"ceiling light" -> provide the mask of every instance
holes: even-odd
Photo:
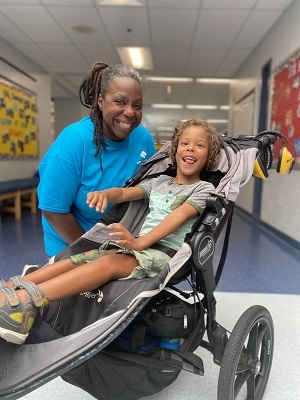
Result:
[[[161,131],[174,131],[174,127],[170,127],[166,126],[167,127],[157,127],[156,130]]]
[[[221,107],[220,105],[220,110],[229,110],[229,106],[227,105],[222,105]]]
[[[89,35],[90,34],[94,34],[96,31],[97,30],[93,27],[88,25],[75,25],[70,28],[75,32],[81,34]]]
[[[186,108],[189,109],[211,110],[216,110],[218,107],[214,105],[186,105]]]
[[[179,104],[152,104],[151,107],[156,108],[164,108],[179,109],[183,108],[183,105]]]
[[[149,81],[166,82],[182,83],[191,82],[193,81],[193,78],[177,77],[151,77],[149,76],[145,78],[147,79],[145,80]]]
[[[103,0],[98,2],[99,5],[115,5],[132,6],[142,6],[143,4],[138,1],[134,0]]]
[[[231,79],[215,78],[198,78],[197,77],[196,82],[200,83],[204,83],[221,84],[229,84],[231,81]]]
[[[207,119],[207,121],[206,119],[207,123],[228,123],[228,119]]]
[[[117,50],[123,64],[133,66],[134,68],[145,69],[153,69],[153,65],[151,53],[149,48],[135,47],[117,47]]]

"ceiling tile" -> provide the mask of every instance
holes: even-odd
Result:
[[[53,42],[60,43],[68,43],[70,42],[67,37],[59,27],[58,25],[48,13],[45,9],[38,6],[33,6],[27,5],[25,6],[1,6],[1,11],[8,19],[13,20],[15,25],[35,43],[49,43]]]
[[[7,17],[0,13],[0,36],[6,40],[12,43],[31,43],[31,40],[12,23],[7,19]]]
[[[110,45],[111,43],[104,26],[99,16],[95,13],[95,9],[91,7],[48,7],[49,12],[58,23],[62,29],[73,43],[84,44],[106,45]],[[75,32],[71,27],[77,25],[81,25],[90,27],[95,29],[95,33],[89,34],[82,34]]]
[[[276,10],[284,10],[294,1],[292,0],[258,0],[257,5],[256,3],[255,9]]]
[[[175,45],[179,47],[190,46],[197,19],[197,13],[193,10],[159,9],[149,9],[151,33],[153,46],[162,47],[173,46]],[[184,27],[182,30],[179,26]]]
[[[250,11],[218,10],[202,10],[199,16],[197,27],[193,43],[193,47],[230,47],[234,41],[240,30],[246,21]]]
[[[248,10],[252,9],[255,4],[257,0],[209,0],[203,0],[203,2],[202,7],[206,9],[217,9],[221,10],[224,9],[239,10],[243,9]]]
[[[175,67],[179,71],[185,71],[185,68],[188,57],[190,51],[188,47],[158,47],[160,48],[155,47],[153,50],[153,58],[155,69],[162,71],[169,71]]]
[[[141,9],[138,7],[122,7],[122,12],[116,12],[115,7],[99,7],[98,9],[102,20],[105,26],[112,43],[116,46],[142,46],[146,47],[150,46],[150,36],[147,13],[146,14],[146,9]]]
[[[278,11],[252,11],[247,21],[241,30],[234,43],[233,42],[233,47],[255,48],[272,26],[279,17],[281,13]],[[255,29],[252,28],[255,26]]]
[[[216,72],[218,68],[225,56],[227,52],[227,48],[192,48],[188,62],[187,66],[186,73],[194,77],[200,77],[204,75],[208,70],[212,73]]]
[[[222,71],[223,72],[225,77],[229,70],[232,76],[247,58],[253,50],[249,48],[247,49],[230,49],[226,55],[224,59],[220,65],[217,72],[222,75]]]
[[[118,56],[118,55],[113,47],[105,46],[93,46],[85,45],[83,46],[79,45],[77,47],[80,52],[91,65],[91,67],[94,63],[99,61],[104,62],[110,64],[117,64],[121,62]]]
[[[88,63],[74,46],[68,45],[60,45],[44,44],[39,46],[50,56],[50,55],[56,60],[58,65],[62,67],[65,72],[76,72],[89,71],[90,67],[89,63]]]

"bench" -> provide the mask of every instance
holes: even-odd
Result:
[[[15,214],[15,219],[20,220],[22,213],[22,207],[28,207],[31,209],[31,213],[37,213],[37,196],[36,192],[39,181],[39,176],[33,176],[35,177],[28,178],[5,181],[0,182],[0,212],[10,212]]]

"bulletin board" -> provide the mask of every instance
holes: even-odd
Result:
[[[0,159],[33,159],[38,158],[38,136],[37,113],[37,96],[32,92],[0,76]]]
[[[272,89],[271,123],[271,129],[282,133],[287,137],[289,142],[287,146],[295,158],[295,166],[300,166],[300,48],[280,66],[273,72]],[[274,151],[274,159],[278,159],[278,153],[281,145],[277,144]]]

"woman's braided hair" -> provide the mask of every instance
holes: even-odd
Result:
[[[101,62],[96,62],[93,66],[89,74],[82,83],[79,90],[79,97],[82,105],[90,109],[90,116],[95,125],[93,141],[96,143],[96,148],[95,157],[100,153],[100,162],[102,171],[102,159],[101,155],[102,151],[106,146],[103,136],[103,115],[98,105],[98,101],[100,94],[104,100],[108,89],[108,88],[115,77],[129,77],[135,79],[140,83],[141,81],[141,77],[137,71],[130,67],[119,64],[111,65]]]
[[[218,159],[221,141],[220,136],[217,132],[215,128],[214,128],[205,121],[201,119],[197,118],[192,118],[184,121],[175,127],[174,133],[172,139],[172,145],[170,155],[171,161],[172,159],[173,164],[176,164],[176,155],[178,144],[179,138],[183,131],[187,128],[194,126],[198,126],[202,128],[207,132],[208,136],[208,154],[207,161],[205,166],[207,170],[211,169],[216,166]]]

